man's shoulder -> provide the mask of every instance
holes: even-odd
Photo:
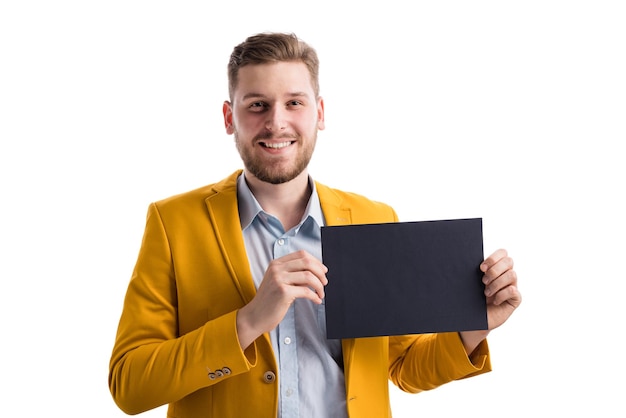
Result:
[[[380,201],[374,200],[364,195],[357,193],[340,189],[323,186],[330,192],[340,199],[343,204],[351,206],[365,206],[390,208],[391,206],[385,203]]]
[[[316,186],[322,207],[328,208],[333,207],[339,210],[349,210],[353,218],[353,222],[361,223],[362,222],[388,222],[397,220],[397,216],[394,209],[388,204],[380,201],[374,200],[361,194],[331,187],[316,182]]]

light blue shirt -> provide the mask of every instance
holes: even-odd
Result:
[[[326,340],[325,304],[317,305],[306,299],[296,299],[277,328],[269,332],[278,366],[279,401],[278,418],[347,418],[345,387],[341,340]],[[314,182],[309,178],[312,193],[304,215],[300,223],[288,231],[284,231],[282,224],[277,218],[264,211],[248,187],[243,174],[238,180],[239,215],[247,253],[256,287],[260,285],[269,264],[272,260],[299,250],[304,250],[321,260],[321,227],[325,224]]]

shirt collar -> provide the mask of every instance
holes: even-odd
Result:
[[[243,172],[237,180],[237,190],[239,214],[240,222],[242,230],[245,230],[254,220],[259,213],[263,212],[262,208],[248,186]],[[310,217],[316,222],[319,227],[324,226],[324,219],[314,180],[309,176],[308,180],[312,191],[311,195],[303,216],[302,221]]]

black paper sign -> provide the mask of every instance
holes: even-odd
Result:
[[[323,262],[328,267],[325,306],[328,338],[349,338],[487,329],[486,302],[479,264],[483,261],[482,218],[322,227],[322,244]]]

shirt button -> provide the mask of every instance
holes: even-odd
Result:
[[[265,383],[272,383],[275,381],[276,377],[274,372],[270,371],[266,371],[263,376],[263,379]]]
[[[290,388],[288,389],[287,389],[285,393],[287,397],[289,397],[293,394],[293,390]]]
[[[277,244],[281,246],[284,245],[285,241],[283,238],[279,238],[281,239],[278,239]]]
[[[292,341],[290,337],[286,337],[284,340],[284,343],[287,345],[291,344]]]

